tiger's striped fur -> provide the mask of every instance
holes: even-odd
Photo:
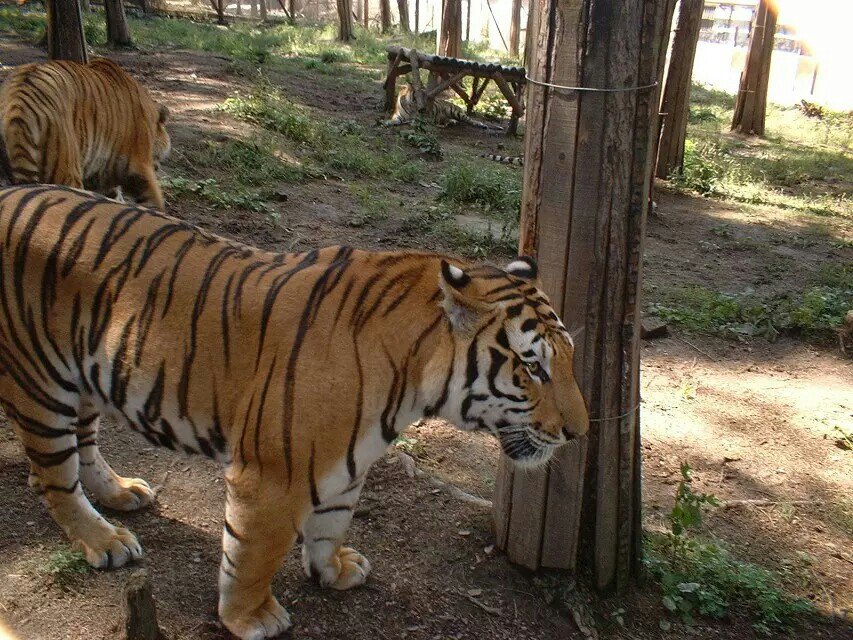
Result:
[[[481,157],[504,164],[520,166],[524,166],[524,156],[507,156],[487,153],[485,154],[481,154]]]
[[[227,628],[244,640],[275,636],[291,625],[286,611],[272,595],[270,585],[279,564],[297,539],[301,539],[304,569],[326,586],[344,590],[364,583],[371,566],[363,556],[342,544],[368,469],[407,425],[424,416],[441,416],[465,429],[487,429],[497,437],[505,453],[520,465],[543,464],[558,446],[587,431],[587,411],[572,373],[573,341],[537,285],[535,263],[521,258],[504,269],[471,265],[432,254],[373,252],[335,246],[298,254],[271,253],[217,237],[169,216],[62,187],[40,185],[0,189],[0,402],[31,460],[31,480],[56,521],[94,567],[119,566],[143,554],[135,535],[102,519],[83,493],[84,487],[104,505],[129,511],[150,503],[154,493],[143,480],[119,477],[99,453],[97,439],[100,415],[111,415],[155,444],[210,456],[225,466],[226,510],[219,580],[219,613]]]
[[[170,138],[164,127],[168,114],[166,107],[156,103],[142,86],[113,61],[97,57],[87,64],[65,61],[28,64],[15,69],[0,88],[0,166],[11,184],[43,183],[60,184],[97,191],[109,195],[115,195],[117,189],[138,203],[164,210],[163,196],[156,175],[157,168],[170,152]]]
[[[435,98],[429,106],[428,114],[437,126],[443,126],[455,125],[460,122],[476,127],[488,130],[498,130],[498,128],[478,121],[472,118],[460,107],[446,100]],[[395,110],[391,118],[382,123],[388,126],[402,125],[410,122],[418,117],[419,112],[412,85],[408,84],[401,89],[398,95]]]

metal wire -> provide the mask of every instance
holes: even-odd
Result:
[[[592,418],[587,421],[591,422],[604,422],[604,421],[620,419],[632,414],[640,407],[641,401],[634,405],[631,409],[624,413],[616,416],[607,417],[603,418]]]
[[[659,83],[655,81],[649,84],[631,87],[607,88],[582,87],[558,85],[544,82],[533,79],[529,75],[525,75],[526,80],[534,84],[554,89],[566,91],[614,93],[619,92],[638,91],[656,87]]]

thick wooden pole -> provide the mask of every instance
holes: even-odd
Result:
[[[104,0],[105,8],[107,32],[107,40],[110,45],[118,47],[126,47],[132,44],[123,0]]]
[[[637,570],[640,553],[639,339],[640,277],[642,246],[654,152],[659,93],[658,87],[606,93],[565,91],[529,83],[527,89],[524,187],[522,205],[520,252],[538,257],[543,286],[576,338],[575,370],[590,411],[590,435],[561,449],[548,469],[518,472],[503,458],[494,499],[497,542],[513,561],[533,569],[544,567],[575,569],[581,561],[589,565],[598,589],[623,588]],[[529,74],[532,79],[552,84],[599,88],[628,88],[654,84],[666,36],[668,0],[533,0],[531,4]]]
[[[521,0],[512,0],[511,13],[511,19],[509,35],[509,53],[511,57],[519,57],[520,32],[521,10]]]
[[[459,57],[461,52],[462,32],[462,17],[461,0],[441,0],[441,23],[438,35],[438,42],[437,53],[440,56],[453,57]]]
[[[354,39],[353,27],[352,10],[351,0],[337,0],[337,7],[339,22],[338,41],[347,42]]]
[[[770,0],[760,0],[750,35],[749,50],[744,70],[741,75],[739,88],[733,117],[732,130],[745,134],[754,134],[760,136],[764,135],[767,96],[771,59],[773,50],[777,16],[777,6]]]
[[[678,18],[662,100],[661,111],[663,115],[662,126],[656,170],[656,175],[660,178],[667,178],[674,172],[680,172],[683,166],[684,150],[689,109],[689,99],[693,66],[699,36],[704,0],[680,0]]]
[[[70,60],[80,62],[88,62],[85,38],[82,25],[82,18],[80,6],[78,0],[47,0],[47,25],[48,55],[51,60]]]

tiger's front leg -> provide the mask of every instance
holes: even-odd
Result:
[[[363,475],[347,487],[338,495],[315,505],[304,526],[304,541],[302,549],[302,563],[306,575],[318,579],[321,585],[340,590],[346,590],[363,584],[371,570],[370,563],[363,555],[351,548],[342,546],[343,539],[352,519],[354,507],[360,495],[364,480]]]
[[[271,585],[274,576],[297,536],[293,515],[299,512],[278,478],[263,478],[259,470],[251,466],[243,468],[236,463],[226,473],[226,515],[223,536],[223,551],[219,576],[219,616],[227,628],[242,640],[259,640],[276,637],[291,627],[290,615],[272,594]]]

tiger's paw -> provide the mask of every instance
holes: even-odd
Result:
[[[289,614],[284,607],[280,605],[276,599],[270,595],[260,607],[248,615],[236,616],[220,609],[220,618],[229,631],[242,640],[262,640],[276,637],[288,630],[292,625]]]
[[[360,553],[350,547],[339,547],[332,556],[328,565],[317,573],[322,586],[340,590],[347,590],[362,585],[366,580],[371,570],[370,562]]]
[[[98,501],[105,506],[112,509],[123,511],[132,511],[145,507],[154,500],[155,492],[146,481],[138,478],[119,478],[117,486],[110,492],[104,491],[96,494]]]
[[[88,563],[96,569],[105,569],[121,567],[130,561],[136,560],[142,557],[143,551],[135,535],[125,528],[117,527],[104,523],[106,526],[96,528],[86,540],[78,539],[72,543],[72,548],[83,553]]]

